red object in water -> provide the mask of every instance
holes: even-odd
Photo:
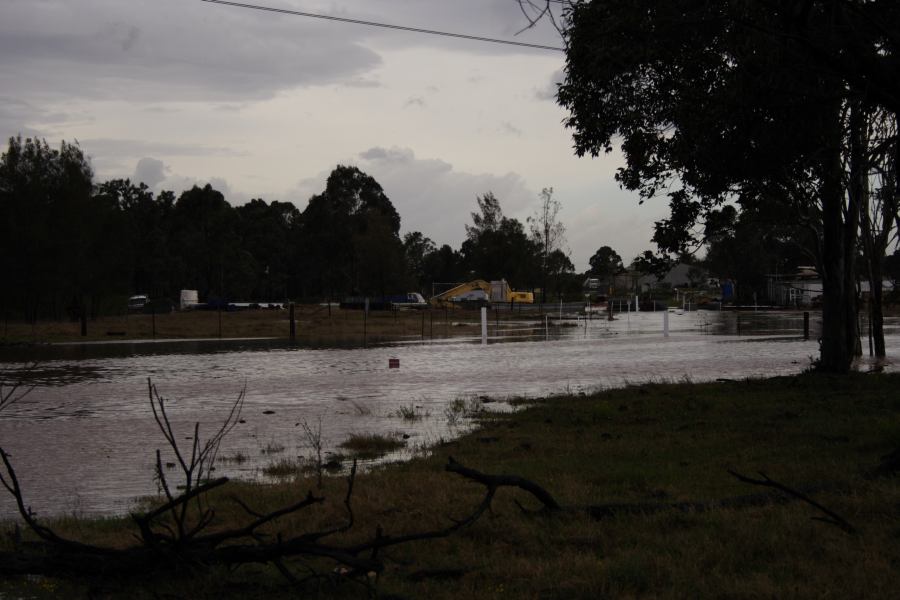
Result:
[[[400,362],[398,358],[389,358],[389,368],[393,369],[394,368],[399,368],[400,366]]]

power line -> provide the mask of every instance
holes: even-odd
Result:
[[[289,15],[320,19],[367,26],[455,38],[538,49],[564,52],[565,48],[507,40],[434,30],[369,21],[326,15],[277,8],[220,0],[201,0],[204,2]]]

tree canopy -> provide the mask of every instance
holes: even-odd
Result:
[[[891,106],[896,83],[883,75],[883,69],[896,70],[896,37],[898,14],[895,3],[854,1],[799,1],[771,2],[676,0],[670,2],[597,0],[573,3],[567,15],[567,78],[559,90],[558,101],[571,112],[566,124],[572,129],[577,154],[599,155],[620,143],[627,164],[616,175],[622,186],[638,192],[644,200],[666,193],[671,215],[657,224],[654,239],[662,252],[678,255],[701,241],[702,223],[728,200],[750,208],[774,201],[788,208],[816,234],[815,254],[825,283],[821,367],[834,371],[847,371],[858,339],[855,315],[855,258],[860,195],[845,183],[844,163],[852,160],[851,142],[860,125],[865,102]],[[864,66],[851,73],[847,62],[856,59]]]

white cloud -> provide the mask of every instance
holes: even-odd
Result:
[[[486,173],[477,174],[456,170],[451,164],[439,159],[419,159],[410,148],[390,148],[374,147],[360,153],[355,159],[344,161],[344,164],[353,164],[376,179],[381,185],[401,216],[402,232],[420,231],[440,245],[446,243],[458,249],[465,236],[464,225],[471,222],[471,213],[477,210],[476,197],[491,191],[498,199],[505,214],[513,216],[530,206],[535,201],[536,193],[529,189],[520,175],[513,173],[498,175]],[[322,191],[329,172],[325,172],[300,182],[290,195],[302,211],[309,197]]]

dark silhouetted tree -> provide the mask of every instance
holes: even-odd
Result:
[[[881,76],[876,94],[858,83],[858,74],[896,63],[897,4],[863,1],[755,3],[734,1],[696,2],[692,0],[619,2],[598,0],[574,3],[567,16],[567,76],[557,98],[572,113],[566,123],[574,130],[576,152],[595,155],[612,150],[613,139],[620,140],[627,164],[617,176],[620,182],[646,199],[667,192],[671,217],[658,223],[654,239],[663,251],[680,254],[696,241],[694,226],[725,201],[736,197],[743,207],[776,197],[818,232],[817,261],[825,283],[820,368],[834,372],[847,371],[859,343],[856,326],[855,265],[860,196],[846,186],[842,161],[848,154],[845,132],[853,129],[863,101],[880,102],[893,85]],[[841,66],[849,57],[868,58],[866,68],[851,74]],[[824,57],[840,58],[831,65]]]
[[[622,260],[619,254],[609,246],[602,246],[590,257],[589,262],[590,268],[587,275],[606,281],[610,281],[616,275],[624,271]]]

